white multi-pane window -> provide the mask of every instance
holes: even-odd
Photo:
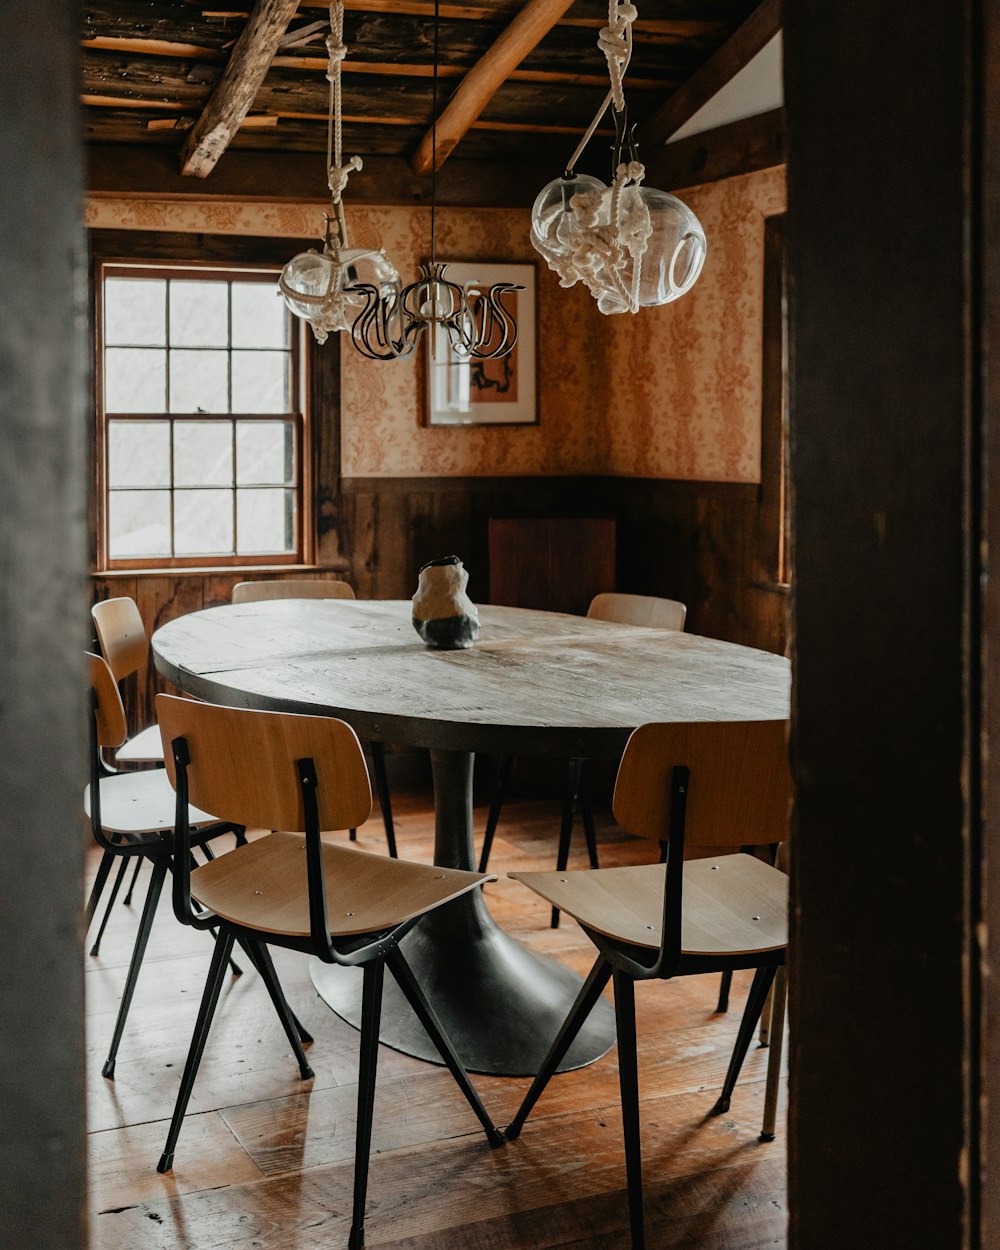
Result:
[[[268,272],[212,269],[164,270],[108,264],[103,268],[99,312],[99,403],[103,441],[103,552],[107,568],[287,562],[302,559],[301,491],[304,424],[299,392],[299,336],[276,289],[275,276]]]

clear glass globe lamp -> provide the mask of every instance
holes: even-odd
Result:
[[[322,252],[311,249],[292,258],[284,267],[279,282],[281,293],[290,312],[311,324],[317,342],[324,342],[329,333],[348,331],[367,302],[364,293],[356,289],[361,284],[366,284],[385,294],[399,286],[399,274],[382,249],[350,248],[342,250],[328,245]]]

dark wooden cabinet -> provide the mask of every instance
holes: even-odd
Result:
[[[491,518],[489,522],[489,599],[495,604],[584,615],[594,595],[616,589],[616,563],[615,558],[616,524],[612,518],[571,518]]]

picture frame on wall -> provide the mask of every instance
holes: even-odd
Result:
[[[537,305],[536,272],[534,263],[448,262],[447,277],[458,285],[487,288],[496,283],[517,283],[525,289],[506,293],[503,302],[517,324],[517,341],[511,353],[496,360],[459,360],[449,351],[446,331],[437,327],[427,336],[426,379],[426,425],[528,425],[538,423],[537,390]]]

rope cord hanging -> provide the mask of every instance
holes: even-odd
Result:
[[[332,0],[330,7],[330,32],[326,39],[329,62],[326,76],[330,84],[328,115],[327,152],[328,182],[334,206],[339,206],[351,172],[363,169],[363,161],[358,155],[352,156],[345,166],[342,161],[342,63],[346,59],[347,49],[343,41],[344,0]],[[338,214],[338,222],[341,227],[341,246],[346,247],[348,242],[344,236],[342,214]]]
[[[329,83],[328,100],[326,162],[328,187],[331,195],[331,208],[327,214],[323,253],[311,251],[298,255],[285,266],[279,279],[279,289],[290,311],[310,323],[317,341],[322,344],[330,333],[350,329],[364,306],[364,297],[359,297],[354,290],[360,266],[367,268],[373,280],[380,284],[398,281],[398,275],[382,249],[369,248],[349,249],[343,197],[350,173],[363,169],[363,161],[355,154],[344,163],[342,125],[342,66],[348,52],[343,40],[344,0],[331,0],[329,7],[330,31],[326,39],[328,58],[326,77]]]

